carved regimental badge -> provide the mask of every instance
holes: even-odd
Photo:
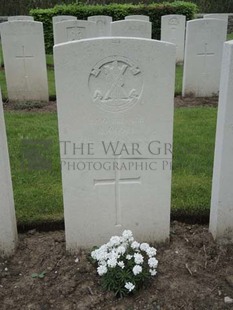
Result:
[[[139,67],[130,60],[124,57],[117,56],[113,56],[104,59],[95,65],[90,74],[89,79],[89,87],[91,94],[93,102],[100,108],[106,111],[113,112],[118,112],[127,110],[137,104],[140,99],[142,93],[143,85],[142,73]]]

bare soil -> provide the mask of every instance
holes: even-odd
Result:
[[[182,224],[174,221],[171,226],[171,239],[169,244],[157,245],[159,262],[158,275],[154,278],[146,289],[140,291],[134,295],[119,300],[112,293],[103,291],[94,266],[90,263],[88,256],[89,252],[81,250],[75,255],[67,254],[65,250],[64,231],[42,232],[31,231],[20,235],[18,250],[12,259],[0,259],[0,309],[6,310],[17,309],[43,310],[52,309],[62,310],[75,309],[100,309],[109,310],[152,309],[156,310],[175,309],[195,309],[200,310],[233,309],[233,304],[229,304],[224,301],[225,296],[233,298],[233,282],[231,277],[233,273],[233,245],[216,245],[208,231],[207,226]],[[45,271],[44,278],[33,278],[32,273],[40,273]],[[74,262],[78,256],[80,262]]]
[[[203,97],[198,98],[192,97],[184,97],[179,96],[175,97],[174,102],[176,108],[185,107],[195,107],[199,106],[212,107],[216,107],[218,104],[218,97],[209,97],[201,98]],[[37,103],[39,104],[19,104],[10,102],[6,102],[4,105],[4,109],[9,111],[10,110],[20,110],[32,112],[56,112],[57,108],[56,101],[50,101],[49,103],[43,104]]]

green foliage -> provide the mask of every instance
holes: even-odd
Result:
[[[46,272],[44,271],[40,273],[34,273],[30,276],[33,278],[37,278],[42,279],[45,277]]]
[[[227,40],[233,40],[233,33],[231,33],[227,35]]]
[[[232,13],[233,11],[233,1],[231,0],[193,0],[191,1],[198,5],[200,13]]]
[[[156,3],[148,5],[141,4],[137,5],[127,4],[93,5],[72,4],[66,5],[58,5],[51,9],[35,9],[30,11],[30,13],[34,18],[37,21],[43,22],[45,35],[45,40],[46,52],[50,54],[52,53],[53,43],[52,17],[58,15],[72,15],[76,17],[81,20],[86,20],[88,16],[97,15],[107,15],[112,16],[114,21],[118,20],[123,19],[128,15],[134,14],[139,15],[141,14],[149,16],[152,23],[152,36],[155,40],[160,38],[161,16],[168,14],[181,14],[186,15],[187,20],[192,19],[197,11],[197,6],[190,2],[177,1],[170,3],[169,2],[163,3]]]

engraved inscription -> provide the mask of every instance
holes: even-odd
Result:
[[[179,19],[177,17],[173,17],[169,19],[168,24],[171,25],[178,25],[179,23]]]
[[[141,178],[140,176],[135,178],[122,178],[120,177],[120,173],[117,169],[117,171],[115,171],[115,178],[111,179],[94,179],[94,186],[104,186],[113,185],[115,188],[114,194],[115,196],[115,210],[116,214],[115,225],[117,226],[121,226],[122,220],[122,210],[121,201],[120,190],[120,186],[124,184],[141,184]]]
[[[67,37],[68,41],[80,40],[86,38],[86,28],[84,27],[68,27],[67,30]]]
[[[112,56],[104,59],[95,65],[90,74],[89,79],[89,87],[93,102],[100,108],[106,111],[113,112],[118,112],[127,110],[135,105],[139,100],[141,96],[143,88],[143,82],[142,73],[139,67],[130,60],[124,57],[116,56]]]

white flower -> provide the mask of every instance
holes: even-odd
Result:
[[[121,262],[118,262],[118,266],[122,268],[123,270],[125,266],[123,261],[119,261]]]
[[[157,250],[155,248],[151,247],[149,247],[146,251],[147,255],[150,257],[155,256],[157,252]]]
[[[133,256],[128,254],[126,257],[127,260],[130,260]]]
[[[141,254],[137,253],[135,253],[134,256],[134,260],[136,264],[142,264],[143,262],[143,256]]]
[[[135,285],[134,285],[130,282],[126,282],[125,286],[126,290],[127,288],[130,293],[135,287]]]
[[[111,237],[111,238],[107,245],[110,247],[118,246],[121,242],[121,238],[118,236],[115,236]]]
[[[97,269],[98,274],[101,276],[105,274],[106,272],[107,274],[107,270],[108,271],[106,266],[99,266]]]
[[[132,231],[128,230],[124,230],[126,231],[123,231],[122,235],[124,241],[125,240],[132,242],[134,240],[133,236]]]
[[[116,251],[117,251],[118,254],[124,254],[126,252],[126,248],[123,246],[119,246]]]
[[[156,268],[158,264],[158,260],[155,258],[153,257],[148,259],[148,263],[149,267],[154,268]]]
[[[107,264],[108,266],[113,268],[116,267],[117,263],[117,260],[114,258],[110,259],[107,261]]]
[[[149,271],[151,275],[151,276],[155,276],[157,273],[158,272],[154,269],[150,269]]]
[[[142,272],[142,267],[139,265],[135,265],[133,269],[134,276],[135,275],[136,275]]]
[[[97,258],[97,251],[95,250],[91,252],[91,256],[95,261]]]
[[[107,252],[103,251],[102,252],[99,248],[99,250],[97,250],[96,255],[96,260],[99,261],[106,260],[107,258],[107,254],[108,256]]]
[[[138,249],[140,247],[140,243],[136,242],[138,241],[133,241],[135,242],[132,242],[131,247],[133,249]]]
[[[147,251],[150,247],[148,243],[141,243],[140,248],[142,251]]]
[[[100,266],[107,266],[107,264],[105,260],[101,260],[103,261],[99,261],[98,264]]]

